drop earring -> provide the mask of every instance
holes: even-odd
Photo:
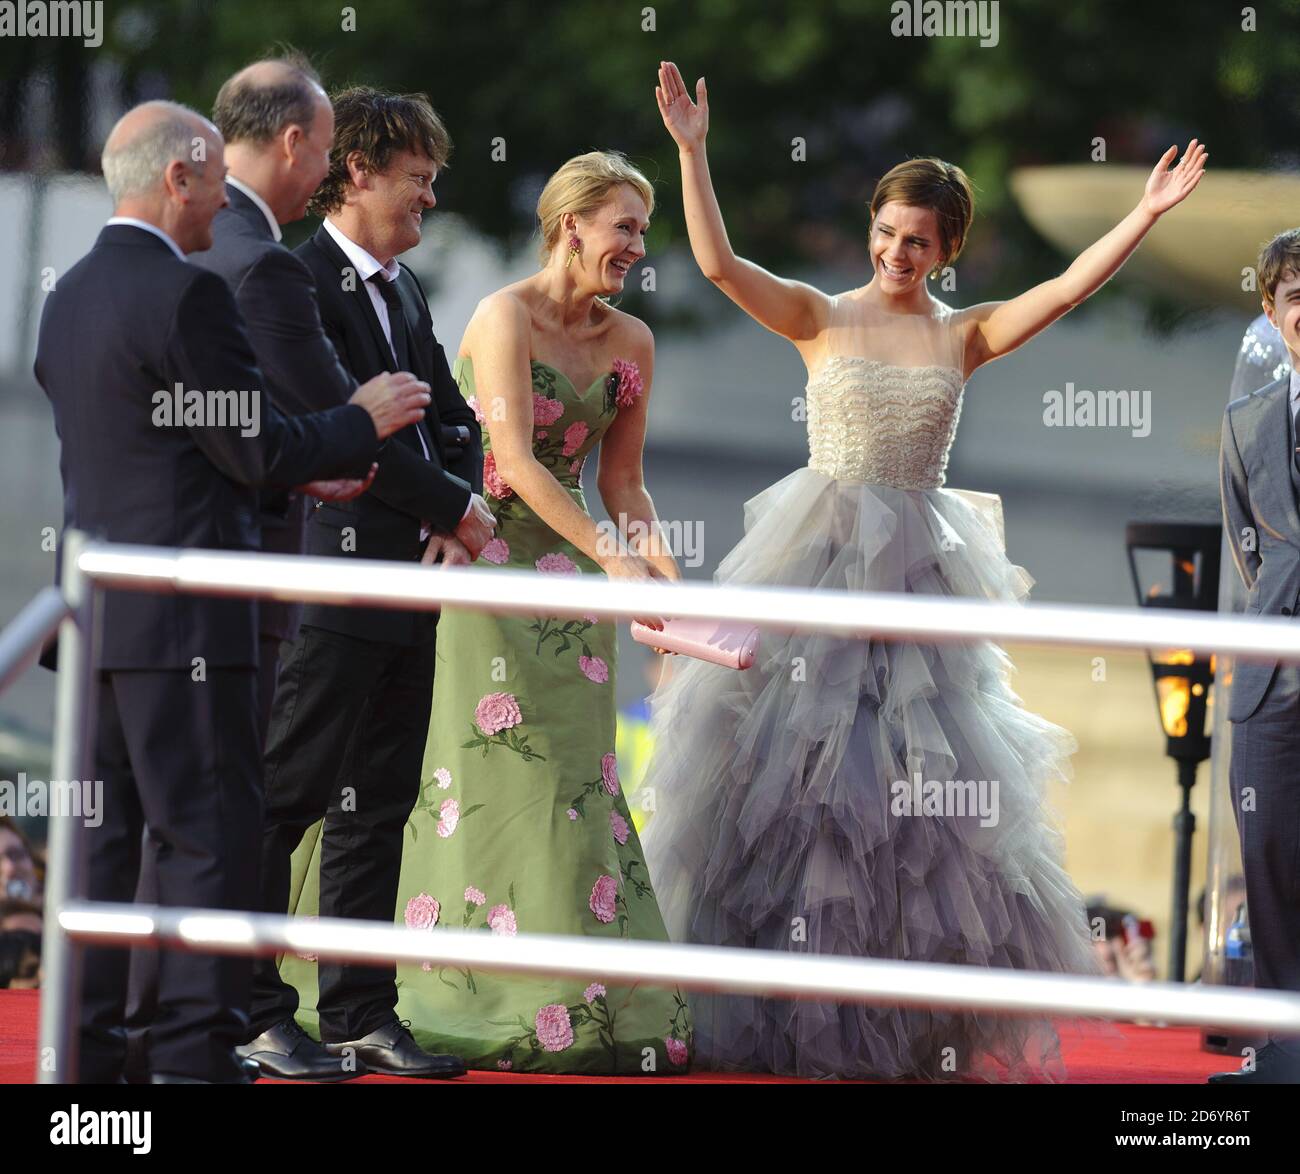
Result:
[[[575,234],[571,234],[568,243],[568,255],[565,267],[569,268],[579,253],[581,241]]]

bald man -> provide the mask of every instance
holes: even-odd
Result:
[[[311,413],[347,402],[358,383],[342,366],[321,324],[314,281],[307,267],[281,243],[281,226],[304,217],[308,201],[327,173],[334,124],[332,106],[308,61],[295,55],[254,63],[230,78],[219,91],[212,115],[226,142],[228,205],[213,218],[213,247],[192,255],[191,261],[220,275],[231,288],[272,401],[286,414]],[[259,731],[263,741],[276,686],[279,644],[296,635],[302,612],[301,603],[266,600],[259,607]],[[262,549],[277,553],[302,553],[309,501],[295,492],[275,491],[261,495]]]
[[[257,550],[259,487],[298,486],[332,478],[365,481],[382,440],[424,414],[429,389],[411,376],[391,376],[329,412],[286,419],[267,398],[232,295],[222,279],[186,262],[185,254],[210,247],[212,217],[226,202],[223,137],[207,119],[173,103],[151,102],[130,111],[114,127],[103,152],[103,170],[116,210],[89,253],[61,277],[44,305],[34,370],[54,409],[64,488],[64,524],[108,540],[171,547]],[[261,758],[256,726],[256,604],[246,600],[111,591],[105,599],[100,641],[95,773],[105,788],[101,824],[85,829],[88,851],[87,893],[92,900],[129,901],[135,889],[145,820],[159,843],[157,870],[161,904],[247,910],[254,904],[261,815]],[[149,1077],[156,1083],[243,1082],[248,1076],[233,1052],[247,1031],[249,960],[165,951],[161,959],[158,1005],[150,1036]],[[82,992],[79,1077],[82,1082],[120,1081],[126,1049],[123,1019],[128,953],[118,949],[87,949]]]

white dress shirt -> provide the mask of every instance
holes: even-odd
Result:
[[[383,265],[366,250],[346,236],[329,218],[322,221],[323,227],[343,252],[364,285],[374,308],[390,350],[395,357],[391,324],[387,304],[375,283],[369,279],[377,274],[382,274],[380,280],[395,282],[401,269],[395,257],[387,265]],[[425,460],[432,458],[422,430],[416,428]],[[433,531],[427,524],[421,529],[421,541],[426,540]],[[461,520],[468,515],[473,504],[472,494]]]
[[[225,180],[227,185],[233,187],[248,197],[263,214],[267,221],[275,241],[280,242],[282,238],[282,232],[279,224],[269,207],[259,194],[249,186],[228,173]]]
[[[324,228],[343,252],[365,286],[380,323],[383,332],[395,357],[395,349],[392,342],[392,331],[387,304],[374,282],[369,279],[376,274],[383,273],[382,280],[395,281],[400,271],[399,262],[394,258],[386,266],[381,264],[366,250],[347,237],[328,218],[323,223]]]
[[[131,217],[113,216],[106,221],[106,225],[126,225],[141,229],[154,235],[166,243],[180,260],[186,261],[185,255],[176,243],[167,233],[157,226],[145,221]]]

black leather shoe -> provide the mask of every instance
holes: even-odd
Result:
[[[357,1040],[325,1043],[325,1049],[332,1056],[338,1056],[346,1049],[350,1049],[370,1073],[427,1079],[449,1079],[463,1075],[465,1071],[464,1062],[457,1056],[426,1053],[415,1042],[409,1031],[409,1021],[395,1020]]]
[[[250,1084],[259,1079],[262,1073],[260,1064],[254,1059],[237,1055],[236,1058],[242,1072]]]
[[[304,1031],[292,1017],[264,1031],[247,1044],[235,1048],[240,1061],[253,1062],[260,1070],[260,1075],[274,1079],[322,1082],[342,1082],[366,1073],[366,1067],[359,1062],[345,1065],[339,1058],[330,1054]]]
[[[1273,1043],[1268,1043],[1256,1053],[1254,1068],[1212,1074],[1206,1083],[1229,1085],[1260,1084],[1300,1084],[1300,1060],[1283,1052]]]

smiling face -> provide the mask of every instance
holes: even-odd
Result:
[[[890,202],[882,206],[873,221],[869,241],[869,253],[875,276],[874,280],[882,293],[888,296],[905,296],[914,294],[919,286],[924,286],[927,274],[943,261],[937,217],[932,209]]]
[[[644,200],[630,184],[621,184],[612,190],[606,202],[588,216],[565,216],[566,229],[559,244],[562,256],[567,258],[569,234],[575,230],[581,241],[581,252],[573,267],[579,271],[601,296],[621,293],[629,269],[646,255],[644,239],[649,226],[648,210]]]
[[[224,141],[214,127],[208,126],[203,149],[206,159],[172,162],[165,173],[168,192],[178,209],[173,238],[184,253],[208,250],[213,244],[211,225],[217,211],[228,205],[225,181],[227,170],[224,158]]]
[[[365,227],[366,246],[375,258],[384,263],[420,244],[423,213],[437,204],[432,189],[438,170],[433,160],[425,154],[404,150],[393,155],[384,171],[357,176],[355,191],[349,194],[348,203],[354,205]]]
[[[1300,271],[1284,269],[1274,290],[1272,306],[1264,302],[1264,310],[1269,320],[1279,331],[1290,353],[1293,366],[1300,364]]]

